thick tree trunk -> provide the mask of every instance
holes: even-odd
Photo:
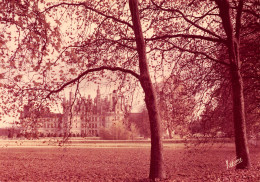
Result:
[[[145,94],[145,101],[148,112],[150,122],[151,140],[151,152],[150,171],[149,178],[153,179],[158,178],[165,178],[164,166],[163,161],[163,148],[161,138],[161,133],[160,120],[161,122],[160,116],[158,112],[156,99],[154,90],[151,81],[145,80],[144,81],[140,81],[142,82],[142,86],[144,90]]]
[[[219,14],[221,18],[224,29],[227,36],[226,42],[228,49],[229,56],[230,62],[230,72],[232,84],[233,104],[233,118],[235,134],[235,139],[236,151],[237,159],[241,159],[242,162],[235,166],[238,169],[242,169],[249,168],[250,166],[249,152],[247,139],[246,132],[245,111],[244,106],[243,83],[241,74],[240,69],[241,71],[241,65],[239,49],[240,43],[239,39],[240,33],[242,12],[243,6],[243,0],[239,0],[239,4],[237,9],[236,24],[236,33],[234,33],[233,27],[230,14],[230,6],[228,0],[215,0],[215,1],[219,8]]]
[[[163,160],[163,148],[161,138],[161,129],[160,124],[161,121],[157,106],[156,96],[150,76],[147,62],[146,53],[146,48],[141,27],[141,24],[138,9],[138,0],[129,0],[129,5],[131,13],[133,25],[133,29],[135,34],[137,49],[139,57],[140,77],[140,82],[145,94],[145,101],[148,112],[150,122],[151,138],[151,152],[150,171],[149,178],[152,179],[160,178],[161,179],[165,178],[165,174]]]
[[[239,169],[243,169],[248,168],[250,167],[249,152],[247,138],[246,131],[245,112],[244,105],[243,86],[242,75],[241,77],[240,70],[236,64],[231,64],[231,71],[232,83],[233,103],[233,117],[234,123],[235,137],[236,153],[237,159],[242,159],[242,162],[237,165],[236,168]]]

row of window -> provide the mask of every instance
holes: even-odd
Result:
[[[46,128],[58,128],[59,126],[59,124],[57,123],[43,123],[43,127]]]
[[[87,117],[87,121],[92,122],[102,121],[101,120],[101,118],[99,117]],[[116,116],[112,117],[106,117],[109,122],[110,118],[115,118],[113,119],[117,120],[121,118],[121,116]]]
[[[86,124],[82,124],[83,129],[85,127],[93,128],[97,128],[98,126],[98,124],[96,123],[90,123]]]
[[[102,120],[98,117],[91,117],[87,118],[87,120],[92,121],[97,121],[95,122],[100,121]]]
[[[89,134],[95,136],[97,136],[98,133],[97,130],[89,130]]]
[[[42,126],[44,128],[58,128],[59,126],[59,124],[57,123],[43,123]],[[82,124],[82,127],[97,128],[98,126],[98,124],[96,123],[89,123],[87,124]],[[77,125],[78,127],[77,123],[76,123],[75,127],[78,128]]]
[[[55,117],[50,117],[48,118],[40,118],[40,121],[43,122],[55,122],[56,120],[56,122],[61,118]]]

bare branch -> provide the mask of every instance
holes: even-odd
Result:
[[[173,12],[175,12],[180,14],[184,19],[184,20],[197,28],[203,31],[204,32],[208,33],[208,34],[218,38],[218,39],[223,41],[223,39],[218,35],[213,32],[198,25],[194,22],[186,17],[184,14],[184,13],[179,10],[175,9],[171,9],[163,8],[163,7],[158,5],[152,0],[153,5],[157,6],[155,7],[164,11],[175,13]]]
[[[96,12],[96,13],[105,17],[111,19],[115,21],[126,25],[131,28],[133,28],[133,26],[129,23],[125,21],[120,19],[113,16],[108,15],[100,11],[98,11],[98,10],[88,6],[87,3],[61,3],[54,5],[47,8],[43,11],[40,13],[43,13],[49,11],[53,8],[54,8],[65,5],[68,6],[82,6],[89,10]]]
[[[235,35],[237,40],[239,40],[241,27],[241,21],[243,6],[243,0],[240,0],[239,3],[237,12],[236,21],[236,35]]]
[[[183,48],[175,45],[171,43],[170,43],[173,47],[179,49],[181,51],[189,52],[190,53],[195,54],[199,54],[205,56],[206,58],[211,60],[217,63],[218,63],[222,64],[226,66],[230,66],[230,64],[225,62],[218,59],[216,59],[212,57],[204,52],[197,51]]]
[[[128,48],[128,49],[136,51],[136,48],[125,44],[122,42],[126,39],[122,39],[116,40],[110,39],[103,37],[101,38],[103,39],[97,39],[97,41],[103,42],[107,42],[105,41],[110,42],[113,44],[117,44],[122,47]]]
[[[89,69],[80,74],[75,78],[64,84],[59,88],[55,90],[50,91],[50,93],[45,97],[48,98],[49,98],[51,94],[57,93],[61,91],[66,87],[69,85],[74,83],[78,81],[84,76],[90,73],[104,70],[116,71],[120,71],[126,73],[128,73],[132,75],[138,79],[138,81],[140,76],[138,74],[131,70],[122,68],[120,67],[101,66],[101,67]]]
[[[222,43],[226,43],[226,41],[222,39],[214,38],[205,36],[197,35],[180,34],[173,35],[170,35],[166,34],[168,35],[159,36],[150,38],[146,38],[146,41],[150,41],[164,39],[176,38],[181,37],[186,38],[199,39],[215,42]]]

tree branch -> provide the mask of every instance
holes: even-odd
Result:
[[[164,39],[176,38],[180,37],[187,38],[199,39],[215,42],[222,43],[226,43],[226,41],[222,39],[214,38],[205,36],[197,35],[180,34],[172,35],[167,35],[169,34],[165,35],[149,38],[144,39],[147,41],[159,40]]]
[[[222,64],[226,66],[230,66],[230,64],[220,60],[214,58],[207,54],[203,52],[193,50],[187,49],[186,49],[182,47],[177,46],[172,43],[168,41],[167,41],[168,43],[172,45],[172,46],[171,48],[166,51],[168,51],[174,48],[181,50],[179,51],[188,52],[194,54],[199,54],[206,57],[206,58],[211,60],[217,63],[218,63]]]
[[[239,41],[241,26],[241,20],[243,8],[243,0],[240,0],[239,3],[237,11],[236,21],[236,25],[235,29],[236,27],[236,32],[235,36],[238,41]]]
[[[184,14],[184,13],[177,9],[171,9],[163,8],[163,7],[158,5],[152,0],[152,3],[155,7],[164,11],[170,12],[174,13],[174,12],[178,13],[182,16],[184,20],[197,28],[203,31],[204,32],[208,33],[208,34],[218,38],[218,39],[223,41],[223,40],[220,36],[209,30],[198,25],[194,22],[186,17]]]
[[[69,85],[74,83],[78,81],[84,76],[90,73],[104,70],[116,71],[120,71],[126,73],[128,73],[135,77],[139,80],[139,76],[140,77],[138,74],[131,70],[122,68],[120,67],[113,67],[105,66],[101,66],[101,67],[89,69],[80,74],[75,78],[62,85],[61,87],[55,90],[51,90],[49,94],[45,97],[48,98],[49,98],[51,94],[57,93],[61,91],[66,87]]]
[[[123,20],[117,18],[113,16],[107,15],[105,13],[98,11],[98,10],[88,6],[87,3],[62,3],[58,4],[51,6],[47,8],[43,11],[40,13],[43,13],[49,11],[53,8],[54,8],[65,5],[70,6],[82,6],[89,10],[93,11],[100,15],[113,20],[120,23],[124,24],[131,28],[133,28],[133,26],[129,23]]]

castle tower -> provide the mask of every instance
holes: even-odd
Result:
[[[100,93],[100,89],[98,84],[97,93],[97,97],[99,97],[100,99],[101,94]]]
[[[117,103],[118,99],[117,94],[115,89],[112,94],[112,107],[113,105],[112,110],[113,112],[117,112]]]
[[[101,98],[100,89],[98,85],[96,100],[96,103],[97,113],[101,113],[102,111],[102,107]]]

